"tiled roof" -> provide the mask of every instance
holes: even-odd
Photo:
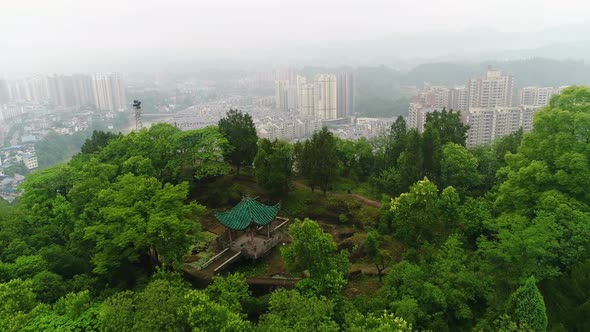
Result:
[[[268,206],[263,204],[252,198],[244,198],[237,205],[230,210],[225,212],[216,212],[215,215],[216,219],[221,222],[224,226],[233,230],[243,230],[249,227],[253,223],[260,226],[267,225],[273,220],[274,220],[280,208],[280,202],[273,206]]]

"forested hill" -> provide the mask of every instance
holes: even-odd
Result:
[[[218,126],[186,132],[162,123],[127,135],[94,134],[70,162],[30,174],[22,187],[24,194],[16,206],[0,202],[0,331],[475,331],[589,331],[590,323],[590,88],[570,87],[535,115],[535,129],[529,133],[519,132],[473,150],[465,147],[466,130],[457,112],[430,112],[423,134],[408,128],[400,117],[385,135],[373,140],[343,141],[324,128],[307,141],[294,144],[257,138],[250,115],[231,110]],[[283,202],[281,215],[295,219],[289,227],[290,239],[266,260],[243,263],[241,270],[218,277],[207,288],[195,288],[183,277],[183,258],[198,247],[207,247],[205,228],[211,225],[210,208],[230,207],[245,191]],[[293,289],[263,294],[251,292],[245,278],[272,270],[283,276],[302,278]],[[346,198],[350,198],[349,193],[382,199],[380,210]],[[250,179],[248,188],[236,188],[239,179]]]
[[[439,62],[419,65],[408,71],[399,71],[386,66],[372,67],[361,67],[356,70],[356,111],[365,116],[371,116],[392,117],[407,114],[409,101],[404,95],[403,86],[416,86],[420,87],[426,82],[436,85],[465,85],[469,79],[481,76],[489,67],[507,71],[514,76],[515,90],[527,86],[549,86],[556,87],[573,84],[584,85],[590,85],[590,66],[582,61],[545,59],[540,57],[522,60],[500,61],[486,61],[479,63],[467,63]]]
[[[464,64],[442,62],[420,65],[412,69],[405,74],[402,81],[407,84],[422,85],[425,81],[434,84],[459,85],[465,85],[468,79],[479,76],[486,71],[488,67],[504,70],[514,75],[516,89],[528,86],[560,86],[572,84],[590,84],[590,66],[583,61],[544,59],[546,58],[532,58],[523,60],[499,61],[486,61],[474,64]]]

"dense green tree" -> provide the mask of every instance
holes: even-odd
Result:
[[[227,149],[225,153],[226,160],[237,168],[237,173],[239,174],[241,166],[246,165],[251,165],[257,152],[257,142],[258,138],[254,124],[250,115],[237,110],[230,110],[226,115],[226,117],[220,120],[218,124],[219,130],[227,139],[233,149]]]
[[[398,167],[400,174],[400,188],[402,192],[407,190],[411,185],[422,178],[423,178],[423,162],[422,139],[420,133],[415,129],[408,130],[407,139],[407,143],[404,151],[400,155],[397,161]]]
[[[4,331],[18,331],[26,318],[23,316],[34,308],[37,304],[36,296],[33,290],[33,284],[30,280],[14,279],[5,283],[0,283],[0,328]]]
[[[135,322],[135,318],[134,316],[135,312],[134,293],[131,291],[123,291],[115,294],[107,299],[101,304],[98,316],[98,321],[103,331],[108,332],[129,332],[134,331],[133,328]]]
[[[565,270],[582,255],[589,244],[590,197],[587,190],[590,176],[590,162],[587,152],[588,140],[590,129],[590,89],[573,87],[567,89],[559,96],[552,99],[550,105],[536,114],[534,130],[523,138],[517,153],[505,155],[507,166],[498,172],[505,174],[506,180],[499,186],[495,207],[502,216],[488,226],[496,232],[488,241],[482,242],[484,250],[492,257],[500,258],[505,267],[512,268],[512,283],[521,282],[530,275],[534,275],[539,280],[558,275]]]
[[[416,247],[424,242],[435,243],[440,243],[445,240],[447,235],[451,233],[460,222],[459,217],[459,197],[456,191],[451,187],[446,188],[439,194],[438,189],[435,184],[427,179],[418,182],[411,187],[409,192],[402,194],[398,197],[391,200],[388,224],[396,237],[411,246]]]
[[[441,170],[441,160],[443,157],[443,144],[440,135],[439,129],[431,126],[427,127],[422,136],[423,169],[424,176],[437,183],[440,182]]]
[[[434,255],[431,260],[422,262],[417,264],[403,261],[392,266],[390,273],[386,276],[384,286],[381,291],[393,313],[419,328],[440,331],[467,328],[474,325],[474,317],[479,306],[485,299],[490,291],[486,275],[474,269],[474,263],[465,252],[458,236],[450,236],[439,252]]]
[[[293,149],[291,145],[286,142],[276,140],[272,142],[267,139],[260,139],[258,151],[254,160],[255,171],[257,183],[274,194],[283,194],[288,191],[291,184],[292,173],[293,169]]]
[[[292,244],[281,248],[281,253],[286,263],[289,270],[293,272],[300,272],[307,271],[309,278],[303,280],[298,283],[298,287],[307,293],[327,295],[328,294],[337,294],[345,285],[349,267],[348,254],[346,251],[337,251],[336,245],[330,234],[324,233],[318,224],[314,221],[306,219],[302,221],[297,219],[289,228],[289,232],[293,238]]]
[[[136,295],[135,304],[134,325],[132,330],[139,331],[168,331],[172,332],[185,330],[187,323],[178,310],[186,304],[185,295],[189,289],[179,280],[155,279],[149,283],[145,289]]]
[[[232,332],[247,332],[253,330],[252,324],[243,317],[239,313],[208,297],[205,292],[198,290],[191,290],[184,296],[185,304],[178,308],[180,315],[186,319],[187,324],[192,331],[217,332],[217,331]]]
[[[548,322],[546,312],[545,304],[542,296],[536,286],[536,281],[534,277],[529,277],[525,283],[512,294],[511,299],[511,305],[512,309],[510,311],[514,315],[513,317],[518,321],[525,324],[536,332],[542,332],[546,331]]]
[[[355,332],[363,332],[367,331],[382,332],[412,332],[412,325],[408,323],[403,319],[385,311],[381,315],[377,315],[370,313],[365,316],[363,315],[356,315],[348,327],[346,331]]]
[[[430,131],[437,131],[439,136],[441,145],[444,145],[448,143],[453,143],[465,146],[467,136],[468,126],[463,123],[460,112],[448,111],[444,109],[441,111],[431,112],[427,113],[425,123],[425,134]]]
[[[167,167],[172,175],[175,183],[179,183],[185,181],[201,180],[209,177],[213,177],[228,174],[230,169],[228,164],[223,161],[223,153],[230,149],[228,140],[214,127],[208,127],[199,130],[185,131],[177,133],[174,138],[176,145],[176,156],[168,162]]]
[[[389,130],[389,134],[387,138],[387,144],[385,150],[385,160],[386,158],[385,167],[392,167],[396,165],[399,157],[404,150],[407,143],[408,128],[405,120],[402,116],[398,116],[396,120],[391,126]]]
[[[363,137],[355,141],[340,139],[336,139],[336,151],[337,157],[340,162],[339,167],[340,176],[346,178],[357,181],[366,181],[372,173],[376,163],[375,157],[373,153],[373,148],[367,139]]]
[[[90,154],[98,151],[108,145],[108,143],[112,140],[120,138],[123,135],[119,134],[121,133],[117,134],[111,132],[107,132],[94,130],[92,133],[92,136],[85,141],[81,148],[81,153],[86,154]]]
[[[461,196],[464,197],[471,193],[480,183],[480,175],[478,172],[478,159],[470,153],[465,147],[454,143],[447,143],[442,150],[442,157],[440,163],[441,167],[440,182],[441,187],[453,186]]]
[[[205,290],[208,296],[217,303],[221,304],[230,310],[230,311],[238,313],[242,311],[242,305],[250,296],[250,292],[244,274],[237,273],[235,274],[231,274],[225,277],[213,277],[213,283]]]
[[[203,207],[196,204],[183,205],[188,193],[188,184],[184,183],[174,186],[170,184],[163,185],[156,179],[143,176],[139,177],[127,173],[109,188],[100,192],[96,203],[99,207],[100,223],[86,227],[84,231],[84,238],[95,244],[92,261],[95,266],[94,271],[100,274],[117,271],[124,273],[130,264],[135,264],[142,258],[148,259],[152,265],[163,263],[174,267],[188,250],[199,230],[193,219],[201,213]]]
[[[318,186],[325,194],[330,186],[337,177],[337,172],[338,160],[336,152],[336,140],[333,134],[324,126],[321,131],[314,133],[311,139],[305,141],[302,147],[298,148],[298,165],[300,174],[307,180],[312,190],[312,191]]]
[[[383,272],[387,266],[391,263],[391,257],[390,253],[382,248],[382,244],[383,240],[382,236],[375,230],[372,230],[367,233],[367,236],[363,244],[363,249],[364,253],[368,256],[376,267],[378,276],[380,281],[382,281]]]
[[[263,315],[260,320],[257,331],[285,331],[289,332],[306,331],[316,331],[320,332],[339,331],[339,325],[333,320],[334,310],[334,303],[324,297],[306,296],[295,290],[288,291],[284,290],[277,290],[271,295],[269,312]]]

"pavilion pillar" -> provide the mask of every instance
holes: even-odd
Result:
[[[267,239],[270,239],[270,224],[271,223],[267,224]]]
[[[232,242],[231,229],[228,228],[229,238],[230,245]]]

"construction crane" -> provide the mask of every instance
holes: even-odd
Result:
[[[138,100],[134,100],[133,102],[133,106],[135,113],[136,130],[138,131],[142,129],[141,109],[141,102]]]

